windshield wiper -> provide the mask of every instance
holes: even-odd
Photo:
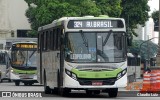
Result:
[[[112,32],[112,30],[110,30],[108,34],[103,43],[103,46],[105,46]]]
[[[88,46],[88,42],[82,30],[80,30],[81,35],[84,43],[87,48]]]
[[[33,51],[31,55],[30,54],[29,59],[31,58],[36,51]]]
[[[25,61],[25,57],[21,51],[18,51],[22,54],[21,55],[24,59]]]
[[[27,68],[28,64],[28,50],[27,53],[26,62],[25,66],[26,65]]]

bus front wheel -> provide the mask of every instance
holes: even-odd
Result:
[[[0,74],[0,82],[3,82],[1,78],[1,71]]]
[[[71,91],[71,89],[69,88],[65,88],[61,87],[60,83],[61,85],[63,82],[62,78],[60,78],[60,74],[58,70],[57,75],[57,80],[58,92],[60,95],[66,97],[64,96],[68,96]]]
[[[15,85],[18,86],[20,85],[20,82],[19,81],[15,81]]]
[[[11,79],[8,79],[8,82],[11,82]]]
[[[29,85],[27,86],[32,86],[33,84],[34,83],[29,83],[25,82],[24,85],[26,86]]]
[[[92,95],[93,91],[91,90],[86,90],[86,94],[88,95]]]
[[[110,88],[108,92],[109,97],[117,97],[118,92],[118,88]]]
[[[46,75],[44,72],[44,90],[45,94],[51,94],[51,90],[49,86],[47,86]]]

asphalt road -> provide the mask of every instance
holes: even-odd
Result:
[[[141,94],[139,92],[131,91],[133,92],[127,91],[123,91],[123,89],[119,89],[118,97],[116,98],[109,98],[107,93],[103,93],[99,95],[86,95],[84,91],[74,91],[65,97],[62,97],[56,94],[44,94],[43,91],[43,86],[39,85],[40,84],[35,84],[31,86],[23,86],[25,85],[21,83],[20,86],[15,86],[15,85],[12,81],[11,83],[7,82],[2,82],[4,83],[0,83],[0,100],[95,100],[108,99],[129,100],[137,99],[144,100],[159,100],[160,98],[160,94],[153,94],[149,93]],[[6,97],[6,93],[10,93],[12,97]],[[3,98],[2,96],[3,94]],[[29,96],[31,97],[28,97]]]

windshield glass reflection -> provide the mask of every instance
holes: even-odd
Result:
[[[29,66],[36,67],[36,51],[26,51],[16,50],[18,51],[13,51],[12,54],[12,65],[16,66],[17,67],[25,67]]]
[[[75,62],[120,62],[124,60],[125,51],[124,40],[124,33],[115,33],[111,32],[105,33],[86,33],[80,32],[82,33],[69,33],[66,35],[66,39],[65,52],[66,61]]]

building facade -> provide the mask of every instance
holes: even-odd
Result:
[[[27,30],[31,30],[30,25],[28,22],[28,21],[25,15],[25,11],[26,11],[28,7],[27,3],[23,0],[0,0],[0,49],[5,49],[6,45],[7,47],[7,42],[11,40],[19,40],[21,39],[17,39],[17,34],[20,34]]]
[[[159,36],[158,32],[155,32],[154,29],[154,23],[152,18],[148,18],[150,19],[146,22],[144,27],[140,25],[137,25],[137,29],[135,29],[135,31],[138,35],[138,37],[134,37],[134,40],[145,40],[143,41],[153,38],[151,41],[156,44],[158,44],[158,36]]]

